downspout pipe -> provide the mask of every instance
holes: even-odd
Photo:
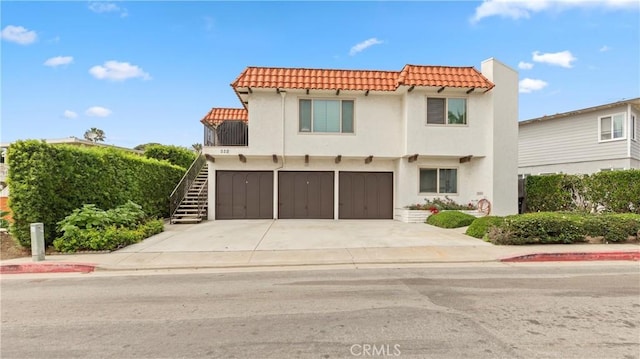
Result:
[[[280,90],[281,100],[281,104],[282,136],[282,164],[278,167],[275,169],[280,169],[284,167],[286,161],[285,158],[285,151],[286,147],[285,142],[285,109],[285,100],[287,92],[282,90]]]

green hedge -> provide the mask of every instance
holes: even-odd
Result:
[[[505,217],[503,222],[495,226],[488,231],[488,240],[496,244],[566,244],[586,241],[586,236],[593,237],[603,237],[604,241],[611,242],[622,242],[627,240],[629,236],[638,238],[640,230],[640,215],[634,214],[585,214],[550,212],[539,212]]]
[[[13,214],[12,234],[24,246],[30,246],[30,223],[39,222],[45,223],[45,242],[49,246],[57,235],[56,224],[75,209],[90,203],[102,208],[110,209],[131,200],[142,206],[146,214],[153,217],[166,217],[168,213],[168,197],[184,173],[184,169],[170,164],[117,149],[63,145],[50,145],[40,141],[31,140],[14,142],[9,148],[7,156],[9,165],[8,181],[11,193],[9,201]]]
[[[490,228],[500,225],[504,221],[504,217],[490,216],[486,216],[477,218],[470,224],[465,233],[467,235],[480,239],[484,238],[487,234]]]
[[[179,166],[185,169],[188,169],[196,158],[197,154],[183,147],[169,145],[149,144],[144,149],[144,154],[146,157],[160,160],[165,160],[172,164]]]
[[[443,211],[429,216],[426,221],[426,223],[432,225],[443,228],[457,228],[467,226],[471,224],[477,217],[461,212],[457,211]]]
[[[623,171],[609,171],[599,172],[584,178],[586,190],[586,199],[592,203],[594,207],[603,206],[608,212],[623,213],[633,213],[640,214],[640,170],[627,170]]]
[[[604,171],[589,175],[568,175],[564,174],[527,177],[525,184],[527,212],[583,210],[587,211],[598,211],[603,210],[607,212],[624,213],[635,213],[640,214],[640,170]]]

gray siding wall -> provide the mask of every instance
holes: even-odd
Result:
[[[519,167],[533,167],[566,163],[570,163],[628,158],[628,143],[627,139],[604,142],[599,142],[598,123],[598,117],[620,113],[627,113],[628,109],[626,105],[619,107],[567,117],[529,123],[519,126]],[[626,131],[627,137],[629,130],[627,126]]]

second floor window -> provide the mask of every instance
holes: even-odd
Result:
[[[301,99],[299,102],[299,132],[306,132],[335,133],[354,133],[354,100],[337,100]]]
[[[427,124],[463,125],[467,124],[467,101],[463,98],[427,98]]]
[[[608,116],[600,117],[600,140],[603,141],[618,139],[624,138],[624,121],[625,119],[624,114],[617,114]]]

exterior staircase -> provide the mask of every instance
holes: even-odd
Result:
[[[200,155],[191,166],[170,197],[170,223],[198,223],[207,218],[208,198],[208,166],[204,158]]]

